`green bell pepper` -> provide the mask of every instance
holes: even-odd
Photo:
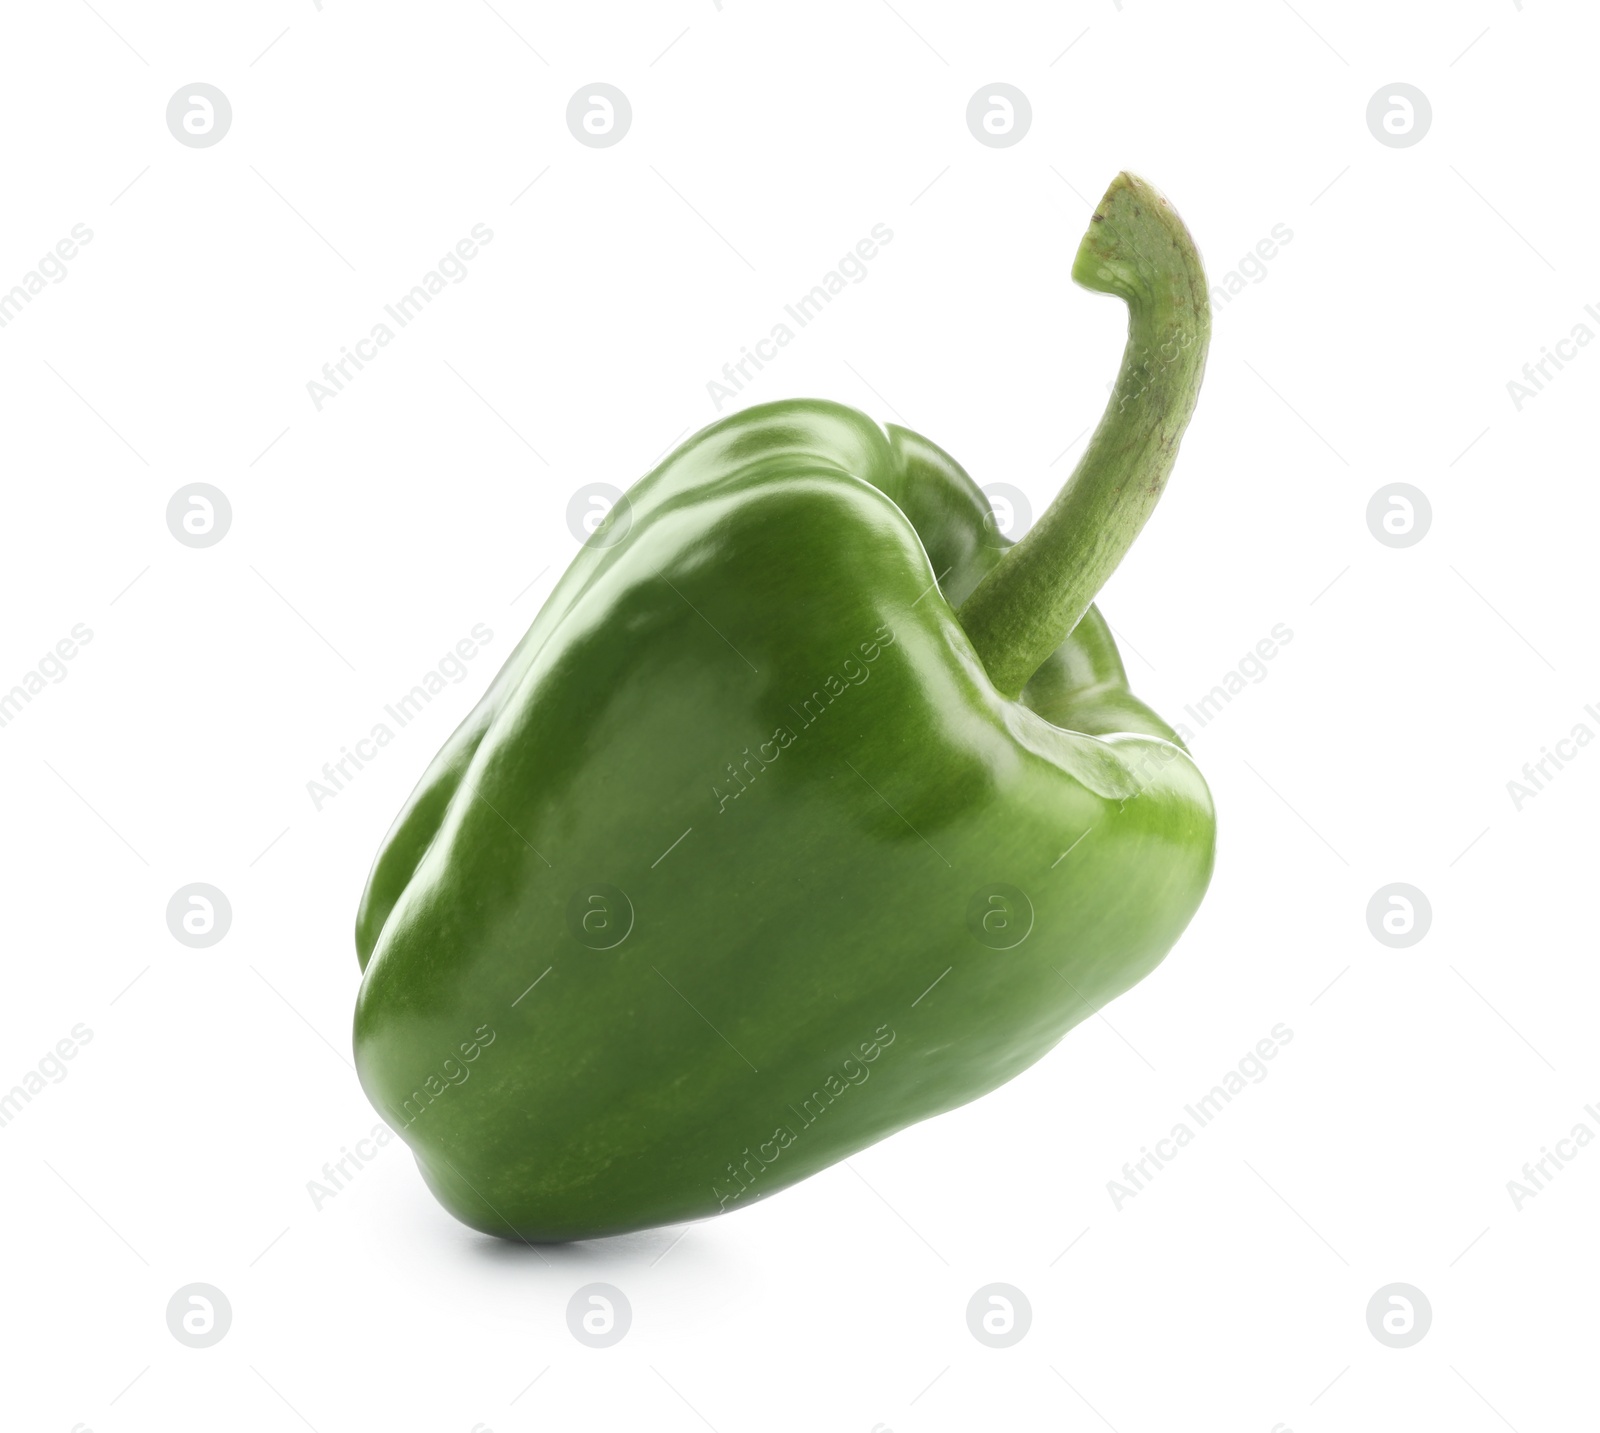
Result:
[[[413,1150],[426,1182],[449,1211],[475,1229],[530,1241],[575,1240],[697,1218],[748,1205],[914,1123],[968,1102],[1012,1078],[1163,959],[1197,909],[1214,865],[1214,813],[1206,784],[1171,727],[1131,694],[1111,633],[1091,601],[1160,498],[1201,381],[1209,335],[1207,287],[1192,239],[1160,194],[1124,173],[1096,209],[1071,272],[1080,285],[1127,301],[1130,336],[1108,408],[1066,488],[1015,546],[998,536],[986,498],[954,459],[923,437],[827,401],[785,401],[752,408],[704,428],[637,483],[588,540],[478,706],[439,752],[383,843],[359,909],[355,1054],[365,1092]]]

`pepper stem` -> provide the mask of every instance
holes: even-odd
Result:
[[[1104,415],[1067,484],[1028,534],[1007,551],[961,606],[958,616],[997,690],[1014,699],[1041,665],[1068,637],[1146,523],[1164,488],[1200,388],[1210,336],[1209,298],[1201,260],[1188,230],[1161,194],[1126,171],[1115,178],[1092,217],[1071,269],[1074,281],[1092,291],[1117,295],[1129,304],[1129,333],[1120,371]]]

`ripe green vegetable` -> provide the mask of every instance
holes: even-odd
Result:
[[[1206,784],[1171,728],[1131,694],[1110,632],[1091,601],[1158,501],[1197,395],[1210,333],[1205,279],[1191,239],[1165,199],[1124,173],[1097,208],[1072,270],[1078,283],[1128,302],[1130,335],[1109,407],[1065,490],[1016,546],[997,536],[986,498],[953,458],[922,437],[826,401],[785,401],[743,411],[701,431],[638,482],[587,543],[480,703],[440,752],[383,843],[360,907],[355,1045],[361,1082],[447,1209],[476,1229],[534,1241],[610,1234],[742,1208],[910,1124],[972,1100],[1014,1076],[1162,960],[1198,907],[1213,868],[1214,814]]]

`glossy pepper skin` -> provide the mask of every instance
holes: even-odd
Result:
[[[1205,782],[1169,726],[1132,695],[1108,628],[1088,601],[1155,503],[1194,398],[1208,333],[1204,280],[1181,224],[1149,186],[1122,175],[1102,203],[1073,273],[1130,301],[1130,342],[1112,404],[1069,488],[1034,529],[1046,535],[1032,555],[997,538],[986,498],[955,460],[926,439],[827,401],[787,401],[750,409],[703,429],[637,484],[583,548],[481,702],[439,753],[384,842],[360,906],[355,1046],[360,1079],[380,1114],[403,1135],[442,1204],[472,1228],[529,1241],[579,1240],[742,1208],[908,1125],[972,1100],[1016,1075],[1163,959],[1198,907],[1213,868],[1214,814]],[[1051,518],[1078,485],[1078,516],[1067,541]],[[1046,620],[1031,586],[1057,597],[1064,582],[1079,588]],[[997,575],[1015,560],[1024,597],[1019,607]]]

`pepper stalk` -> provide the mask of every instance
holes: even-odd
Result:
[[[1163,492],[1201,385],[1210,336],[1209,298],[1200,255],[1183,222],[1158,190],[1125,171],[1115,178],[1095,211],[1072,266],[1072,279],[1088,290],[1120,296],[1129,306],[1129,331],[1121,367],[1104,415],[1066,485],[1031,530],[1005,553],[959,608],[958,616],[997,690],[1015,699],[1038,668],[1066,640],[1142,529]]]

